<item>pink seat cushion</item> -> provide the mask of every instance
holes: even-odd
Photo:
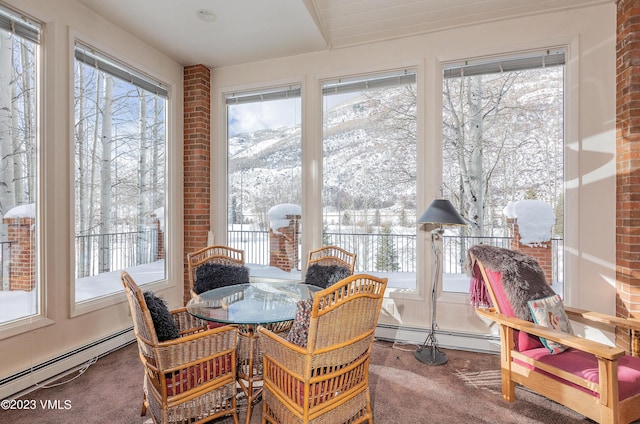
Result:
[[[554,355],[544,347],[521,352],[525,355],[540,362],[553,366],[597,384],[599,384],[598,365],[596,357],[591,354],[571,348],[559,354]],[[618,360],[619,401],[621,401],[629,397],[640,394],[640,358],[625,355]],[[536,371],[540,372],[557,380],[581,389],[586,392],[594,395],[598,394],[565,381],[558,377],[538,369]],[[536,368],[521,361],[515,360],[516,362],[530,369]]]
[[[501,313],[510,317],[515,317],[514,311],[509,302],[502,285],[502,274],[498,272],[485,267],[485,271],[498,305],[495,305],[497,310]],[[542,343],[538,337],[525,332],[515,331],[515,349],[520,352],[537,348],[543,347]],[[479,274],[479,269],[477,271]]]

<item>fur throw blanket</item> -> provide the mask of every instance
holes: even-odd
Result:
[[[338,265],[325,265],[313,264],[309,266],[305,276],[305,283],[324,288],[326,288],[351,275],[349,268]]]
[[[528,321],[533,321],[527,302],[533,300],[547,297],[556,294],[546,280],[544,272],[536,260],[529,256],[517,251],[486,245],[476,245],[469,249],[467,255],[466,271],[471,278],[470,296],[475,307],[484,304],[491,307],[489,296],[483,293],[486,288],[481,274],[476,266],[476,261],[480,261],[485,268],[501,274],[501,284],[505,295],[513,310],[516,317]]]
[[[194,287],[194,292],[197,294],[220,287],[227,286],[249,282],[249,270],[246,266],[238,265],[233,265],[210,263],[205,263],[196,268]]]

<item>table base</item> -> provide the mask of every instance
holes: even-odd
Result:
[[[253,405],[260,397],[263,389],[261,384],[259,385],[255,384],[263,381],[263,368],[262,351],[260,347],[259,338],[256,332],[257,325],[238,325],[238,350],[237,381],[247,400],[246,424],[250,424]],[[282,333],[288,331],[291,327],[293,320],[269,324],[263,324],[264,327],[275,333]]]

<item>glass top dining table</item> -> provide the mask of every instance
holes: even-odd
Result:
[[[237,381],[247,398],[246,424],[250,423],[254,403],[262,394],[262,386],[258,384],[262,379],[262,370],[261,351],[256,329],[260,324],[276,332],[288,330],[295,317],[298,301],[310,298],[323,288],[293,281],[285,282],[269,279],[254,279],[251,283],[239,284],[217,288],[195,296],[186,304],[187,312],[201,319],[224,324],[237,325],[239,330]]]
[[[311,298],[315,292],[321,290],[321,287],[295,282],[267,282],[254,282],[217,288],[195,296],[186,304],[187,312],[201,319],[220,323],[246,325],[261,325],[293,320],[295,318],[297,301]]]

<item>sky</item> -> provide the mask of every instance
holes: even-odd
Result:
[[[288,99],[232,105],[228,105],[228,137],[233,137],[239,134],[246,133],[252,133],[256,131],[268,128],[294,127],[300,124],[301,118],[300,98]]]
[[[293,128],[301,123],[301,98],[294,98],[292,99],[274,100],[261,102],[247,103],[228,106],[228,137],[230,138],[242,133],[252,133],[256,131],[271,128]],[[351,99],[361,93],[349,93],[345,94],[324,96],[323,100],[325,109],[331,109],[336,105]]]

